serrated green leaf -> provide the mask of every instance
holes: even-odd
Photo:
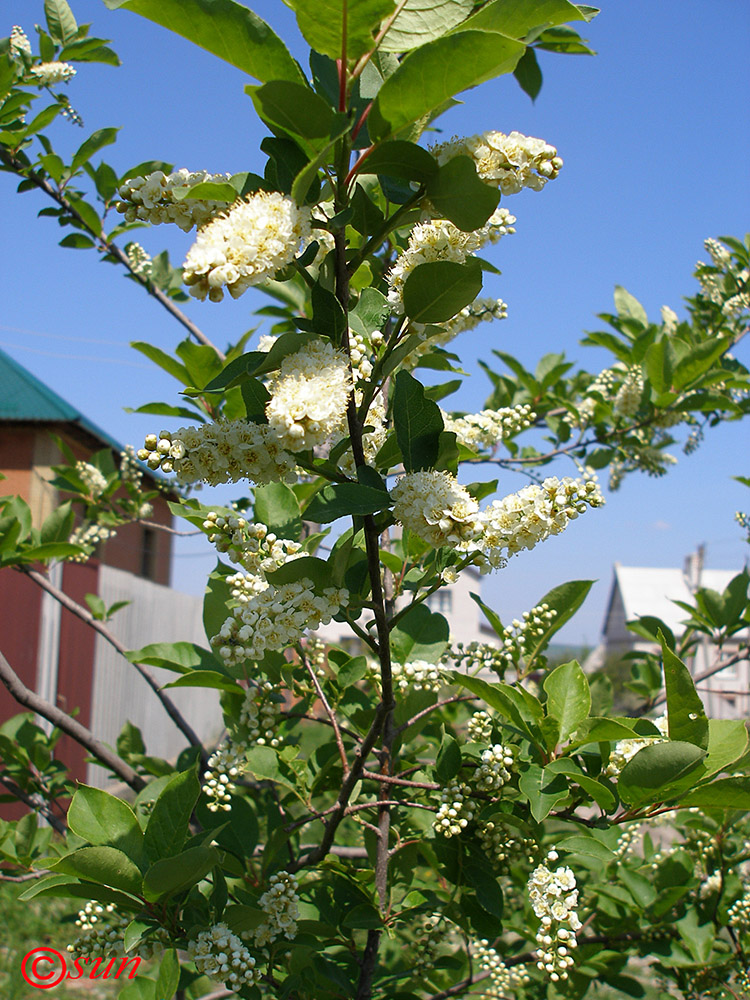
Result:
[[[176,855],[181,851],[188,833],[190,818],[200,794],[200,785],[194,769],[173,775],[166,784],[155,801],[147,824],[144,839],[144,846],[151,860],[163,859]]]
[[[444,260],[419,264],[409,275],[404,283],[403,292],[404,311],[413,321],[424,324],[439,323],[450,320],[475,299],[482,289],[482,268],[474,257],[463,263]]]
[[[662,633],[658,634],[661,642],[667,703],[667,715],[670,740],[684,741],[706,750],[709,744],[709,734],[708,721],[702,701],[696,691],[690,672],[684,664],[669,647]]]
[[[432,468],[438,456],[440,444],[440,436],[444,429],[443,419],[438,405],[426,397],[424,387],[407,372],[401,371],[396,374],[393,410],[393,418],[396,436],[406,471],[411,472]]]
[[[558,741],[565,741],[578,727],[581,722],[588,717],[591,706],[591,696],[587,678],[576,660],[557,666],[544,680],[543,687],[548,696],[545,708],[547,716],[553,718],[558,725]]]
[[[500,199],[500,190],[481,181],[473,160],[468,156],[456,156],[446,162],[429,181],[427,187],[427,196],[441,216],[450,220],[461,230],[468,232],[481,229],[496,209]]]

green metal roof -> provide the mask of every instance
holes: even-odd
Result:
[[[0,349],[0,421],[12,422],[69,423],[76,425],[103,444],[122,452],[122,446],[97,426],[88,420],[75,408]]]

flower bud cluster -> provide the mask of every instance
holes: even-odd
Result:
[[[497,792],[511,777],[511,770],[514,765],[515,761],[513,748],[500,744],[496,744],[483,751],[480,765],[475,772],[474,779],[478,789],[485,792]]]
[[[557,178],[564,162],[557,154],[557,149],[541,139],[526,136],[516,131],[507,134],[497,131],[489,131],[484,133],[464,138],[455,137],[448,142],[435,145],[430,150],[441,166],[460,154],[473,159],[479,176],[484,182],[500,188],[503,195],[514,194],[526,187],[539,192],[548,180]]]
[[[124,450],[120,454],[120,463],[119,468],[120,478],[123,483],[130,483],[136,490],[141,488],[143,476],[143,471],[137,459],[135,450],[132,445],[126,445]]]
[[[77,461],[75,469],[87,490],[90,497],[95,498],[99,497],[107,487],[107,479],[96,467],[83,461]]]
[[[371,428],[363,431],[362,444],[366,464],[374,464],[374,459],[385,442],[387,434],[387,426],[385,406],[382,395],[378,394],[371,402],[365,421],[365,428]],[[356,479],[356,465],[352,449],[348,448],[339,460],[339,466],[349,476]],[[355,389],[355,400],[358,407],[362,401],[362,394],[360,390]],[[355,369],[355,380],[358,375]]]
[[[237,788],[233,780],[240,775],[245,765],[245,753],[247,749],[247,744],[243,742],[236,742],[226,741],[217,747],[208,760],[208,769],[204,772],[203,779],[202,791],[208,798],[207,808],[212,812],[231,810],[231,793]]]
[[[563,531],[571,521],[590,508],[600,507],[605,502],[597,483],[592,480],[549,477],[541,485],[531,484],[519,491],[491,504],[481,515],[481,536],[478,563],[483,571],[504,566],[507,562],[506,555],[511,556]]]
[[[152,258],[142,246],[137,242],[130,242],[125,246],[125,251],[131,270],[134,274],[146,277],[150,276],[152,269]]]
[[[543,863],[533,871],[528,881],[528,893],[535,915],[542,921],[536,937],[539,947],[536,952],[537,968],[548,973],[553,982],[568,979],[568,969],[575,963],[569,952],[577,946],[576,933],[582,926],[577,914],[578,898],[575,876],[569,867],[560,866],[553,872]],[[559,855],[553,849],[547,856],[547,861],[556,861]]]
[[[733,903],[727,912],[727,919],[730,926],[738,930],[743,931],[750,929],[750,888],[745,888],[743,895]]]
[[[183,279],[193,297],[217,302],[223,299],[225,286],[233,298],[238,298],[250,287],[268,280],[292,261],[310,238],[310,208],[298,206],[291,198],[278,192],[260,191],[234,203],[227,211],[215,216],[198,230],[196,241],[188,252],[184,265]]]
[[[153,470],[160,469],[166,473],[174,472],[178,483],[186,485],[202,482],[214,485],[246,479],[259,484],[281,481],[291,481],[294,477],[296,465],[293,457],[280,446],[275,434],[268,425],[235,420],[181,428],[174,432],[164,431],[146,436],[145,447],[137,451],[137,457]]]
[[[192,187],[200,183],[227,183],[231,174],[211,174],[206,171],[191,172],[182,168],[169,174],[157,170],[146,176],[138,176],[126,179],[118,191],[120,200],[115,202],[115,208],[124,216],[127,223],[142,221],[155,225],[173,223],[186,232],[196,226],[201,226],[227,207],[225,202],[191,198],[178,199],[175,194],[176,189]]]
[[[196,939],[190,941],[188,947],[189,958],[193,961],[199,974],[206,975],[234,990],[255,985],[260,980],[260,970],[256,969],[256,962],[245,945],[224,923],[219,923],[207,930],[200,932]]]
[[[605,772],[608,776],[617,778],[627,763],[642,749],[648,746],[668,739],[668,725],[666,716],[660,716],[659,718],[651,720],[662,735],[629,738],[617,742],[611,751],[610,756]]]
[[[29,74],[40,87],[53,85],[68,82],[72,77],[76,75],[76,69],[68,63],[56,61],[50,62],[43,62],[34,66],[29,70]]]
[[[23,54],[30,56],[32,55],[32,50],[28,37],[19,25],[13,25],[9,40],[9,46],[11,54],[16,56]]]
[[[501,408],[497,410],[484,410],[476,414],[468,414],[456,418],[444,412],[442,413],[445,430],[456,434],[458,444],[475,450],[484,449],[493,449],[503,440],[511,437],[530,426],[537,417],[528,404],[523,404],[518,406]]]
[[[266,946],[282,936],[289,940],[293,939],[297,932],[297,920],[299,916],[299,905],[298,884],[295,876],[281,870],[270,877],[268,890],[262,894],[258,901],[259,905],[268,918],[254,930],[254,940],[257,947]]]
[[[388,300],[393,311],[399,315],[403,313],[403,287],[408,277],[417,266],[424,263],[446,260],[464,264],[469,255],[476,253],[489,242],[496,242],[504,235],[515,232],[513,224],[517,220],[503,208],[496,211],[484,226],[475,231],[464,232],[448,220],[438,219],[416,225],[411,232],[407,249],[400,255],[386,277],[389,285]]]
[[[404,526],[434,547],[448,545],[460,551],[470,549],[479,529],[478,517],[479,511],[478,503],[452,475],[445,471],[421,471],[404,474],[392,489],[392,495],[395,501],[394,516]]]
[[[371,360],[372,353],[377,351],[382,344],[384,339],[382,332],[375,331],[369,335],[369,343],[365,337],[349,329],[349,354],[354,372],[354,378],[355,382],[368,379],[372,373],[373,367]]]
[[[276,437],[281,447],[292,452],[306,451],[323,444],[334,434],[340,435],[345,431],[347,402],[353,387],[352,375],[346,354],[332,345],[330,341],[319,339],[306,344],[295,353],[284,357],[278,372],[268,386],[271,398],[265,407],[270,429]]]
[[[273,699],[274,686],[270,681],[262,680],[248,688],[239,716],[239,725],[242,729],[247,731],[246,745],[267,745],[275,748],[279,746],[280,741],[276,735],[276,730],[279,720],[280,704]]]
[[[615,412],[625,417],[633,417],[639,408],[644,385],[642,373],[639,367],[634,366],[629,368],[627,374],[614,399],[613,406]]]
[[[422,690],[436,692],[446,683],[439,664],[430,663],[420,659],[402,664],[396,663],[392,664],[392,676],[394,682],[402,693],[407,693],[412,690],[418,691]]]
[[[505,651],[492,644],[473,641],[467,645],[459,642],[449,650],[443,662],[452,661],[456,668],[463,668],[469,672],[475,668],[482,670],[491,670],[502,675],[507,665]]]
[[[528,838],[520,838],[510,835],[508,829],[492,821],[487,821],[479,825],[477,832],[485,853],[490,860],[502,871],[508,871],[511,860],[523,857],[530,865],[534,862],[535,842]]]
[[[226,665],[235,665],[250,660],[261,659],[268,650],[282,650],[302,637],[306,631],[315,629],[321,624],[328,624],[333,616],[348,603],[349,595],[345,589],[326,588],[320,596],[315,595],[313,582],[308,578],[277,586],[270,585],[246,603],[233,609],[218,633],[209,640]]]
[[[231,562],[241,564],[250,574],[265,580],[265,576],[299,554],[302,547],[299,543],[289,539],[279,538],[262,523],[249,522],[239,514],[226,516],[210,510],[203,524],[203,529],[210,533],[208,537],[219,553],[226,554]]]
[[[472,715],[468,722],[467,728],[469,740],[473,742],[487,744],[492,737],[493,725],[492,719],[487,712],[480,710]]]
[[[487,939],[480,939],[472,944],[472,952],[482,970],[489,972],[488,985],[482,984],[483,992],[481,996],[490,1000],[503,1000],[515,988],[530,983],[530,978],[524,965],[509,967],[504,964],[498,952],[491,947]]]
[[[445,935],[445,931],[441,926],[443,922],[443,916],[437,913],[423,915],[417,929],[417,946],[413,964],[415,971],[420,972],[431,967],[437,954],[438,948]]]
[[[104,904],[91,900],[78,912],[75,925],[81,930],[77,940],[66,947],[68,953],[85,958],[99,958],[125,955],[124,946],[124,932],[130,922],[130,917],[118,913],[114,903]],[[140,942],[137,948],[129,950],[128,957],[149,960],[156,952],[169,945],[169,938],[166,930],[160,929],[148,941]]]
[[[540,637],[544,635],[551,623],[557,615],[557,611],[550,608],[548,604],[543,603],[523,613],[522,620],[513,619],[511,626],[505,628],[503,632],[503,653],[508,663],[513,662],[516,656],[527,657]]]
[[[104,525],[95,523],[88,524],[84,523],[74,529],[69,538],[69,543],[83,547],[86,551],[82,553],[66,557],[70,562],[86,563],[97,546],[115,535],[117,531]]]
[[[434,822],[434,830],[446,837],[458,836],[474,818],[474,811],[473,804],[470,798],[470,789],[466,784],[456,779],[452,779],[441,791],[441,804],[436,814]]]
[[[412,369],[421,357],[439,347],[444,347],[460,334],[474,329],[482,322],[506,319],[509,311],[507,305],[502,299],[480,297],[465,307],[452,318],[437,325],[428,325],[411,322],[408,329],[423,340],[408,356],[403,363]]]

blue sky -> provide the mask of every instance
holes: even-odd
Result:
[[[455,344],[472,376],[455,399],[455,408],[480,409],[490,387],[475,365],[495,348],[515,354],[529,366],[546,351],[561,351],[596,371],[610,361],[604,353],[577,345],[583,331],[601,328],[595,313],[612,310],[612,289],[619,282],[637,296],[654,319],[664,303],[683,315],[681,297],[696,290],[691,274],[706,236],[742,235],[750,226],[747,166],[750,80],[746,55],[750,32],[750,5],[730,0],[605,0],[600,17],[581,29],[599,55],[592,58],[541,54],[545,85],[534,105],[509,76],[464,95],[465,103],[439,122],[446,136],[496,129],[536,135],[557,146],[566,163],[560,177],[540,193],[524,192],[502,202],[518,217],[517,232],[493,249],[492,258],[504,273],[489,280],[484,289],[509,303],[509,319],[464,335]],[[55,220],[34,218],[45,202],[39,193],[16,196],[12,179],[0,173],[5,253],[0,276],[0,346],[118,439],[138,445],[162,418],[127,415],[122,408],[160,399],[175,400],[177,385],[128,347],[128,341],[146,339],[168,350],[183,336],[172,319],[114,267],[100,263],[93,252],[61,249]],[[748,431],[737,423],[714,430],[696,455],[683,457],[664,480],[632,475],[602,510],[590,512],[560,537],[513,559],[505,570],[485,580],[484,596],[507,620],[531,606],[546,590],[570,578],[599,580],[582,612],[560,633],[567,642],[597,641],[615,560],[627,565],[675,566],[701,541],[707,544],[707,566],[740,569],[748,553],[732,515],[750,506],[750,493],[729,477],[748,474]],[[79,0],[72,5],[79,22],[93,22],[92,33],[111,39],[123,62],[121,69],[82,63],[66,92],[86,122],[85,132],[60,121],[48,131],[60,150],[73,150],[91,130],[107,126],[122,127],[117,143],[102,154],[120,172],[145,159],[163,159],[191,169],[262,171],[263,157],[257,148],[264,132],[242,90],[248,78],[182,39],[128,12],[109,12],[100,0]],[[187,312],[220,346],[257,323],[251,312],[264,301],[252,290],[236,302],[188,304]],[[200,593],[213,559],[197,538],[178,545],[173,578],[175,588]],[[303,60],[304,49],[290,11],[280,0],[264,0],[253,5]],[[152,254],[166,248],[180,264],[192,237],[162,225],[136,236]],[[18,22],[31,36],[34,22],[43,20],[43,0],[5,0],[0,34]],[[521,478],[503,472],[499,489],[505,494],[523,485]],[[737,355],[750,365],[750,351],[742,344]]]

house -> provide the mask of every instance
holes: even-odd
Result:
[[[11,568],[0,569],[0,649],[25,685],[67,712],[77,711],[77,719],[104,741],[113,745],[126,720],[143,729],[148,753],[171,758],[184,746],[184,739],[133,668],[100,636],[25,575]],[[84,607],[86,593],[100,596],[108,607],[118,599],[132,602],[116,614],[108,627],[126,648],[139,648],[150,642],[182,640],[206,643],[201,621],[201,599],[170,590],[172,535],[157,526],[170,527],[172,518],[167,495],[154,499],[149,524],[131,523],[119,528],[86,563],[60,562],[50,564],[49,579],[56,587]],[[0,350],[0,471],[6,478],[0,482],[0,495],[20,495],[30,506],[33,526],[39,526],[58,503],[57,491],[51,484],[53,466],[66,463],[54,438],[61,439],[81,461],[103,448],[110,448],[117,463],[123,450],[121,445],[4,352]],[[174,700],[199,734],[210,738],[221,721],[216,692],[189,690],[175,692]],[[59,755],[77,778],[104,786],[108,778],[100,767],[85,764],[85,751],[67,736],[58,743]],[[23,710],[0,684],[0,722]],[[155,670],[161,682],[173,679],[173,674]],[[154,477],[145,469],[146,483]]]
[[[591,671],[598,669],[611,657],[619,657],[634,650],[658,652],[658,647],[629,630],[626,623],[644,616],[659,617],[677,637],[684,635],[687,613],[675,601],[693,604],[695,591],[702,587],[721,593],[741,570],[716,570],[703,568],[703,553],[700,549],[686,559],[684,568],[628,567],[615,562],[613,580],[604,620],[602,641],[584,663],[584,669]],[[716,718],[748,718],[750,714],[750,662],[744,659],[703,680],[701,676],[715,664],[716,651],[706,636],[698,645],[687,664],[694,678],[708,716]],[[746,630],[732,637],[724,646],[725,655],[729,656],[749,640]]]

